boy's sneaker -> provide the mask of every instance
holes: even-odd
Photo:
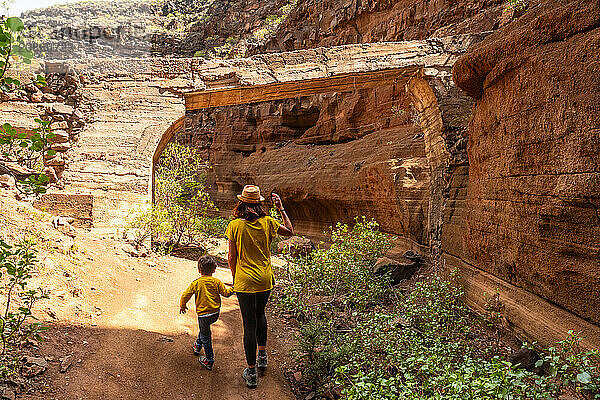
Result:
[[[196,341],[193,346],[193,352],[195,356],[199,356],[201,352],[202,348],[202,345]]]
[[[212,370],[212,369],[214,362],[208,361],[206,357],[205,356],[201,356],[198,360],[201,365],[208,370]]]
[[[245,368],[243,372],[242,377],[245,381],[248,388],[256,388],[257,386],[257,375],[256,370],[251,372],[250,368]]]
[[[257,368],[264,370],[267,368],[268,362],[268,358],[266,353],[261,355],[259,352],[257,359]]]

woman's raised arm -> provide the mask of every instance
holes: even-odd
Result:
[[[275,206],[279,211],[281,215],[283,221],[283,225],[279,227],[279,228],[277,233],[282,236],[286,236],[289,237],[294,235],[294,231],[292,223],[284,209],[280,198],[278,194],[272,193],[272,200]]]

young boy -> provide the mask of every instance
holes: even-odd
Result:
[[[193,346],[194,354],[198,356],[203,346],[205,355],[198,358],[200,363],[206,369],[211,370],[214,363],[214,355],[212,345],[210,325],[216,322],[219,316],[221,304],[221,300],[220,296],[230,297],[234,292],[232,288],[226,288],[224,284],[218,279],[212,276],[216,269],[217,265],[215,258],[209,255],[201,256],[198,262],[198,269],[201,275],[198,279],[191,283],[189,287],[183,293],[180,300],[180,313],[184,314],[187,310],[187,303],[193,294],[195,297],[196,311],[198,315],[199,331],[198,338]]]

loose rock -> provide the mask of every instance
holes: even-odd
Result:
[[[139,257],[140,255],[140,253],[130,244],[124,244],[121,249],[127,254],[134,257]]]
[[[294,257],[302,256],[306,256],[310,254],[315,248],[313,242],[309,239],[297,236],[294,236],[286,240],[279,242],[277,248],[279,253],[288,254]]]
[[[48,363],[43,357],[37,357],[27,356],[23,358],[24,364],[22,371],[23,375],[27,377],[31,377],[36,376],[46,371],[48,367]]]
[[[376,275],[382,275],[389,273],[393,284],[396,284],[404,280],[411,278],[415,272],[419,264],[412,262],[399,262],[386,257],[383,257],[378,259],[372,268],[372,272]]]
[[[60,372],[62,373],[66,373],[69,368],[71,367],[72,363],[72,358],[71,354],[60,359],[61,362],[60,367]]]
[[[14,189],[16,185],[16,183],[15,179],[11,175],[5,174],[4,175],[0,175],[0,187],[7,189]]]

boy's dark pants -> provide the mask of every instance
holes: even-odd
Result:
[[[199,329],[199,333],[197,343],[203,346],[205,355],[208,362],[214,362],[214,354],[212,346],[211,330],[210,326],[217,321],[219,317],[219,313],[208,316],[198,316]]]

